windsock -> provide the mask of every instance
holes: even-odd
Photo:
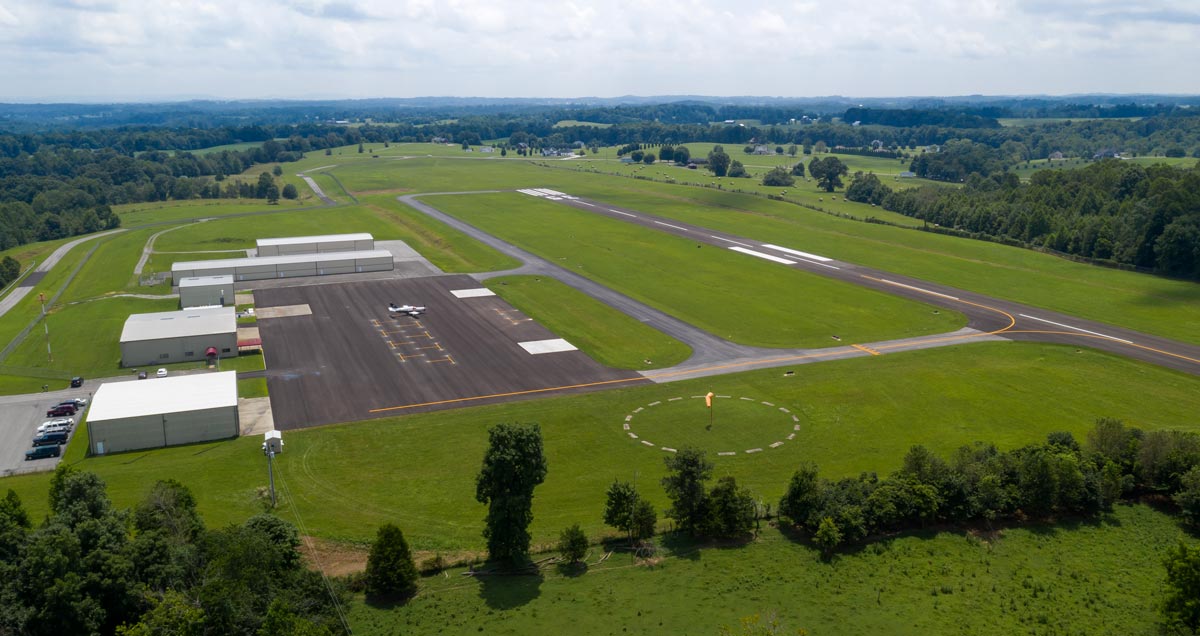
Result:
[[[712,406],[712,400],[714,396],[714,392],[708,392],[705,397],[706,407],[711,408]]]

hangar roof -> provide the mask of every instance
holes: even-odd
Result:
[[[109,382],[101,385],[94,395],[87,413],[87,422],[94,422],[154,415],[186,412],[231,406],[237,408],[236,371],[225,371],[140,380]]]
[[[223,285],[228,285],[232,291],[233,281],[233,276],[230,274],[225,275],[194,277],[187,277],[180,279],[179,287],[203,287]]]
[[[305,236],[276,238],[256,239],[257,246],[274,245],[286,245],[331,242],[353,241],[374,240],[372,234],[368,233],[350,233],[344,234]]]
[[[236,322],[235,307],[215,307],[195,308],[179,311],[141,314],[133,314],[126,320],[120,339],[122,343],[129,342],[236,332],[237,328]]]
[[[376,258],[392,258],[391,252],[384,250],[370,250],[368,251],[351,251],[316,253],[272,256],[250,257],[242,258],[176,262],[172,264],[172,272],[181,271],[202,270],[214,268],[246,267],[253,266],[319,262]]]

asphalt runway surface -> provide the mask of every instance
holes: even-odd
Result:
[[[281,430],[485,404],[557,393],[581,392],[646,381],[637,373],[606,368],[579,351],[531,355],[517,343],[558,337],[498,297],[456,298],[450,290],[479,289],[480,283],[467,275],[450,276],[255,290],[257,308],[309,304],[312,315],[258,320],[268,367],[266,374],[276,427]],[[426,306],[426,313],[418,318],[388,315],[388,302]]]

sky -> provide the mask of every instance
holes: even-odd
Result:
[[[839,2],[749,0],[0,0],[0,101],[139,101],[184,99],[339,98],[439,96],[564,97],[640,95],[877,96],[1114,93],[1200,93],[1200,0],[843,0]]]

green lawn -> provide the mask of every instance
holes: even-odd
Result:
[[[134,293],[160,294],[169,293],[169,289],[164,286],[141,288],[133,273],[149,237],[156,232],[162,231],[165,226],[123,232],[99,239],[100,243],[88,264],[77,275],[60,299],[59,303],[67,303],[124,291]],[[79,246],[89,250],[90,246]]]
[[[54,379],[24,376],[0,374],[0,395],[14,395],[41,392],[44,385],[53,391],[69,388],[69,380],[64,378]]]
[[[294,208],[303,202],[282,200],[279,205],[271,206],[264,200],[230,199],[200,200],[153,202],[113,206],[114,211],[121,219],[123,227],[131,228],[170,221],[193,221],[199,219],[260,212],[273,212],[283,208]],[[301,192],[308,189],[306,184]]]
[[[164,252],[184,252],[214,250],[246,249],[255,247],[255,241],[259,238],[315,235],[335,233],[370,232],[377,240],[400,239],[395,223],[379,214],[359,206],[319,208],[284,213],[212,220],[189,228],[165,234],[156,241],[155,249]]]
[[[237,380],[238,398],[253,398],[268,397],[268,391],[267,383],[265,378],[250,378],[246,379],[241,379]]]
[[[591,122],[576,120],[559,120],[554,126],[555,128],[572,127],[582,126],[598,128],[608,128],[613,125],[610,123],[605,123]]]
[[[529,276],[511,276],[489,279],[485,284],[512,305],[576,346],[602,364],[622,369],[648,369],[668,367],[686,360],[692,353],[688,346],[639,321],[556,280]]]
[[[354,600],[349,619],[357,635],[407,634],[717,634],[721,627],[737,628],[742,618],[754,615],[777,617],[788,634],[801,627],[813,634],[861,635],[996,634],[1155,634],[1163,583],[1162,557],[1182,535],[1175,520],[1146,506],[1120,506],[1102,521],[1011,529],[987,540],[958,532],[906,534],[824,562],[816,550],[767,527],[757,541],[744,547],[695,549],[687,545],[655,565],[635,565],[624,552],[578,576],[550,568],[539,577],[463,577],[458,570],[421,580],[420,595],[400,607],[379,609]],[[595,563],[602,552],[594,548],[588,562]]]
[[[427,197],[425,201],[484,230],[721,337],[746,344],[770,347],[817,347],[837,345],[834,334],[846,342],[865,342],[952,331],[966,324],[963,316],[954,312],[935,313],[932,307],[785,267],[758,258],[711,246],[701,247],[692,241],[520,194],[505,194]]]
[[[501,271],[518,267],[520,262],[468,236],[397,201],[394,194],[363,195],[360,200],[370,210],[393,223],[400,238],[445,272],[450,273]]]
[[[178,300],[150,300],[127,298],[113,298],[56,307],[48,316],[53,362],[47,360],[45,338],[40,324],[16,349],[4,363],[10,365],[54,370],[91,377],[102,377],[118,375],[126,371],[120,367],[119,339],[126,318],[133,313],[171,311],[178,308]]]
[[[537,489],[531,531],[536,544],[550,544],[562,528],[578,521],[593,538],[607,532],[601,521],[604,489],[616,478],[634,480],[660,511],[667,503],[659,485],[665,452],[630,439],[621,428],[626,415],[643,406],[633,424],[641,427],[653,410],[675,404],[668,398],[714,393],[771,402],[799,415],[801,430],[781,447],[750,455],[714,458],[717,476],[731,474],[766,502],[778,501],[794,468],[806,461],[816,462],[825,476],[836,477],[895,470],[911,444],[924,444],[941,454],[977,440],[993,441],[1003,450],[1042,440],[1049,431],[1066,430],[1082,439],[1098,417],[1116,417],[1142,429],[1200,429],[1196,416],[1200,379],[1085,349],[1020,343],[979,344],[797,366],[792,377],[777,369],[681,382],[368,421],[285,433],[287,449],[276,464],[276,476],[293,494],[282,503],[281,514],[295,521],[297,511],[311,535],[332,539],[370,541],[378,524],[399,523],[416,550],[481,550],[484,508],[474,501],[474,477],[487,442],[486,427],[498,422],[540,422],[549,469],[547,481]],[[255,492],[267,482],[259,438],[244,439],[85,459],[78,466],[102,475],[117,506],[132,506],[155,480],[170,477],[189,485],[208,524],[218,526],[242,520],[259,510]],[[35,519],[45,515],[48,474],[0,479],[0,489],[15,488]],[[660,414],[693,421],[698,435],[708,416],[698,401]],[[663,437],[652,442],[679,447],[692,440]],[[686,421],[673,426],[686,431]]]

